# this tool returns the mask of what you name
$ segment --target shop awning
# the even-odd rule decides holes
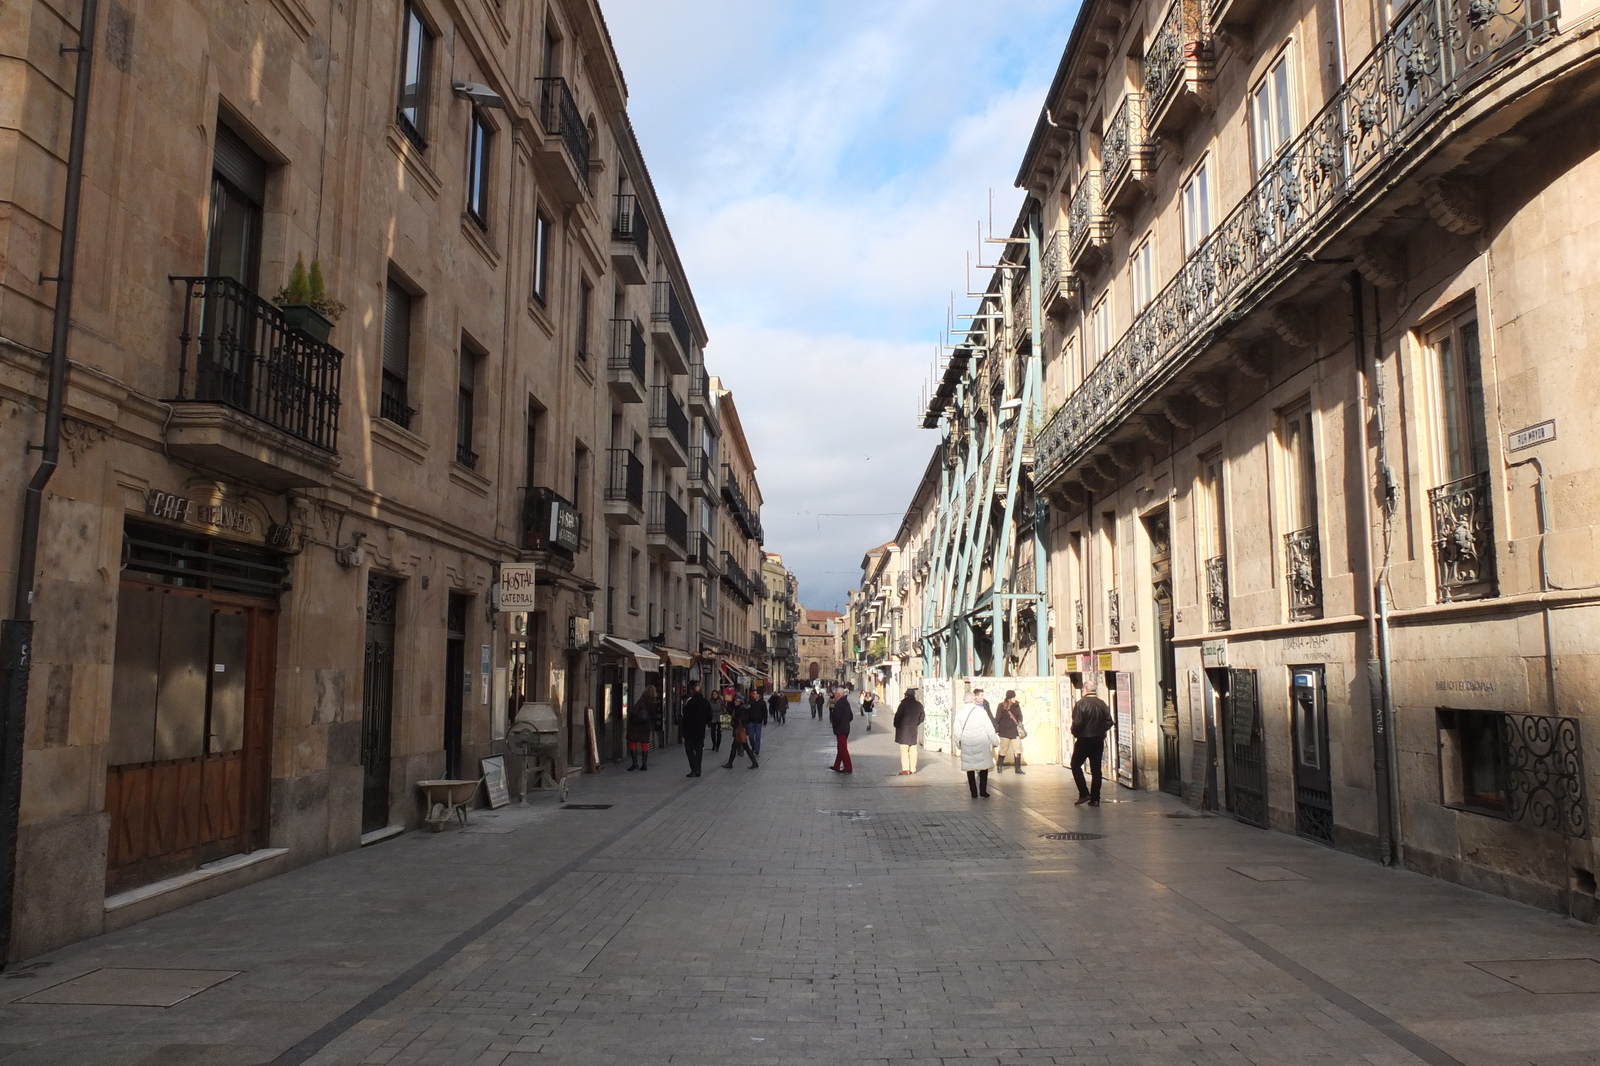
[[[636,643],[609,634],[604,637],[603,646],[621,654],[631,657],[639,668],[648,672],[660,670],[660,657],[654,652]]]
[[[672,666],[686,668],[692,665],[693,659],[689,653],[669,648],[664,648],[659,650],[658,654]]]

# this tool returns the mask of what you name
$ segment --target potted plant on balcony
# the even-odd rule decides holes
[[[273,299],[278,304],[289,326],[321,343],[327,343],[334,324],[346,308],[344,304],[328,296],[318,258],[314,258],[308,272],[301,254],[292,270],[287,284]]]

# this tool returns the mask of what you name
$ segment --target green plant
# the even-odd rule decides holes
[[[304,262],[303,255],[299,255],[285,287],[273,298],[279,306],[304,305],[331,320],[336,320],[346,309],[346,305],[330,297],[327,293],[319,258],[314,257],[308,272]]]

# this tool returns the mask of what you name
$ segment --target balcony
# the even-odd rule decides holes
[[[539,119],[545,134],[545,140],[536,146],[536,151],[543,159],[557,193],[566,204],[579,203],[588,197],[591,148],[589,134],[565,78],[553,77],[536,79]]]
[[[1082,176],[1069,204],[1068,221],[1068,253],[1070,265],[1076,270],[1088,269],[1097,264],[1106,253],[1112,230],[1112,217],[1104,211],[1100,195],[1101,175],[1100,171],[1090,171]]]
[[[752,512],[741,489],[728,464],[723,464],[722,469],[723,474],[721,491],[724,502],[729,506],[731,515],[747,538],[761,540],[763,533],[759,521]]]
[[[691,494],[697,497],[714,501],[718,495],[717,470],[709,455],[702,449],[695,449],[690,452],[688,471],[688,487]]]
[[[1102,142],[1102,169],[1105,203],[1110,211],[1130,210],[1150,193],[1149,182],[1153,169],[1155,153],[1153,139],[1147,135],[1142,94],[1128,93],[1107,125]]]
[[[655,385],[650,389],[649,437],[653,452],[668,466],[681,468],[688,464],[688,418],[680,401],[668,385]]]
[[[709,375],[700,361],[696,359],[689,368],[688,400],[690,411],[697,416],[708,419],[715,418],[715,412],[711,397]]]
[[[1323,611],[1319,542],[1315,526],[1285,534],[1286,570],[1289,592],[1289,613],[1291,620],[1300,621],[1322,618]]]
[[[617,525],[639,525],[643,519],[644,495],[644,470],[642,462],[631,450],[614,448],[608,450],[608,473],[604,496],[605,513],[608,520]]]
[[[1230,628],[1230,611],[1227,561],[1225,556],[1216,556],[1205,560],[1206,597],[1208,616],[1208,629],[1212,631],[1223,631]]]
[[[1487,473],[1478,473],[1442,485],[1429,491],[1438,600],[1442,603],[1485,598],[1497,595],[1494,534]]]
[[[646,344],[643,332],[637,323],[628,319],[614,319],[612,343],[607,366],[607,382],[614,396],[622,403],[640,403],[645,399]]]
[[[612,235],[611,262],[618,276],[628,285],[644,285],[648,279],[649,265],[649,225],[638,198],[630,194],[620,194],[615,197],[616,207]]]
[[[171,279],[186,285],[185,310],[179,341],[179,383],[165,437],[168,452],[176,458],[273,490],[321,484],[338,464],[337,440],[343,353],[291,327],[279,308],[229,278],[183,277]]]
[[[720,576],[719,555],[713,534],[703,531],[695,531],[689,534],[688,548],[686,562],[689,575],[707,578],[714,578]]]
[[[649,504],[646,530],[648,547],[652,553],[672,561],[681,562],[686,559],[688,548],[688,527],[686,511],[665,491],[654,491],[649,494]]]
[[[1416,177],[1419,155],[1414,149],[1480,99],[1466,91],[1509,64],[1555,29],[1545,5],[1518,4],[1509,14],[1494,13],[1479,26],[1480,9],[1433,0],[1417,0],[1400,13],[1375,49],[1352,67],[1348,78],[1205,240],[1051,418],[1037,437],[1037,484],[1046,490],[1061,482],[1137,410],[1162,399],[1178,379],[1237,319],[1281,290],[1289,266],[1348,229],[1350,208]],[[1076,264],[1084,219],[1095,217],[1074,198],[1071,233]],[[1430,72],[1398,96],[1390,90],[1401,71]],[[1156,89],[1146,82],[1146,103],[1153,109]]]
[[[1065,254],[1070,238],[1066,230],[1058,230],[1051,233],[1042,253],[1041,274],[1043,304],[1041,309],[1048,315],[1064,313],[1075,304],[1075,293]]]
[[[723,551],[722,556],[722,570],[721,579],[725,588],[748,607],[754,604],[755,599],[751,581],[742,567],[730,553]]]
[[[1154,135],[1180,135],[1184,127],[1198,110],[1210,103],[1215,64],[1210,25],[1205,9],[1205,0],[1174,0],[1149,45],[1142,66],[1142,84],[1148,107],[1147,126]]]
[[[752,652],[762,655],[767,654],[768,648],[767,637],[762,633],[757,631],[752,633],[751,640],[751,648]]]
[[[522,546],[525,551],[547,553],[547,562],[570,570],[573,556],[581,550],[583,525],[581,516],[573,503],[548,488],[537,487],[526,490],[523,512],[522,531]]]
[[[670,280],[655,283],[652,318],[652,335],[658,351],[668,363],[671,373],[675,375],[687,374],[692,346],[692,333],[686,312],[678,298],[674,284]]]
[[[1235,33],[1248,35],[1253,29],[1256,18],[1267,6],[1267,0],[1210,0],[1208,13],[1214,30],[1219,34]]]

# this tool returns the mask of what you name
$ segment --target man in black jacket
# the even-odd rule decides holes
[[[848,747],[850,725],[854,715],[849,699],[849,688],[840,688],[837,699],[830,710],[829,717],[831,727],[837,742],[837,754],[831,769],[841,773],[853,773],[853,768]]]
[[[1075,739],[1071,760],[1071,768],[1079,793],[1076,805],[1100,806],[1103,755],[1106,734],[1112,729],[1113,721],[1109,706],[1095,694],[1093,682],[1086,679],[1084,696],[1077,701],[1072,710],[1070,732]],[[1086,782],[1082,767],[1084,761],[1090,764],[1092,784]]]
[[[681,714],[681,728],[685,750],[691,771],[686,776],[701,777],[701,767],[707,729],[712,719],[712,707],[701,691],[698,682],[690,682],[689,695],[683,706]]]

